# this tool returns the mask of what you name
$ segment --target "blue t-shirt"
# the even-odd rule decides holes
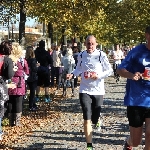
[[[141,79],[137,81],[129,79],[127,79],[126,89],[126,93],[124,99],[124,104],[127,106],[137,106],[150,107],[150,81],[148,80],[144,80],[142,77]],[[121,65],[118,66],[119,69],[123,69],[123,68],[132,73],[138,72],[143,73],[144,73],[145,69],[145,67],[150,67],[150,52],[145,45],[146,44],[141,44],[131,50],[128,54],[126,58],[122,61]]]

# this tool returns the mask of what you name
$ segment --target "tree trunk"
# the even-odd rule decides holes
[[[24,0],[20,0],[20,15],[19,30],[19,44],[23,46],[24,46],[25,42],[25,27],[26,17],[25,2]]]

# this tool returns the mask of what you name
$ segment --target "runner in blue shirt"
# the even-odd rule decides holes
[[[145,149],[143,150],[150,150],[150,26],[148,27],[147,27],[145,31],[145,35],[147,43],[145,44],[141,44],[137,46],[130,51],[127,56],[123,61],[118,67],[117,72],[120,76],[127,78],[126,91],[126,93],[124,99],[124,103],[127,107],[127,117],[129,121],[130,131],[130,135],[127,139],[126,143],[125,144],[125,150],[130,150],[133,148],[131,147],[136,147],[140,144],[142,139],[143,123],[145,122],[146,129],[145,130]]]

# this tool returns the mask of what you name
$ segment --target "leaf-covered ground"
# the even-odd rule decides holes
[[[58,119],[60,115],[57,99],[61,99],[61,95],[55,95],[56,91],[56,88],[50,88],[51,97],[53,100],[53,102],[48,103],[44,102],[44,96],[43,96],[40,97],[40,101],[36,104],[38,105],[38,110],[34,112],[28,110],[28,100],[24,100],[23,105],[23,111],[21,119],[21,122],[22,126],[10,127],[8,125],[8,120],[6,117],[3,121],[3,124],[5,124],[3,127],[4,135],[0,145],[0,150],[16,150],[16,148],[11,148],[11,146],[12,144],[27,140],[27,136],[32,134],[32,131],[36,129],[36,128],[43,127],[49,122],[52,120],[56,119],[56,120]],[[41,93],[42,96],[44,91],[42,88]]]
[[[56,89],[50,89],[53,94],[50,96],[54,98],[52,103],[46,103],[42,100],[38,103],[39,109],[37,112],[29,112],[27,108],[29,106],[26,100],[24,106],[24,110],[22,118],[23,127],[14,127],[12,128],[8,127],[4,127],[4,130],[9,133],[3,137],[1,146],[0,150],[54,150],[82,150],[86,149],[86,143],[83,128],[83,121],[82,112],[79,99],[78,92],[78,87],[76,90],[76,94],[74,98],[71,97],[71,91],[72,90],[68,89],[68,98],[61,98],[62,91],[60,89],[59,93]],[[93,145],[96,150],[122,150],[125,142],[126,137],[129,135],[129,130],[128,121],[126,117],[126,108],[123,103],[123,99],[125,91],[125,79],[121,78],[121,80],[117,85],[113,77],[110,77],[105,80],[105,85],[106,93],[104,97],[104,103],[102,107],[102,113],[101,117],[102,121],[102,127],[100,132],[93,130]],[[134,150],[142,150],[144,146],[144,134],[142,144],[138,148],[134,148]],[[40,94],[43,95],[43,93]]]

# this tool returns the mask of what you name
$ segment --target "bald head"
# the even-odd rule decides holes
[[[93,36],[95,35],[88,35],[86,39],[87,42],[90,38],[91,38],[95,39],[96,42],[96,38]]]
[[[93,35],[89,35],[86,39],[85,43],[87,50],[88,53],[91,53],[95,51],[96,49],[97,44],[96,39]]]

